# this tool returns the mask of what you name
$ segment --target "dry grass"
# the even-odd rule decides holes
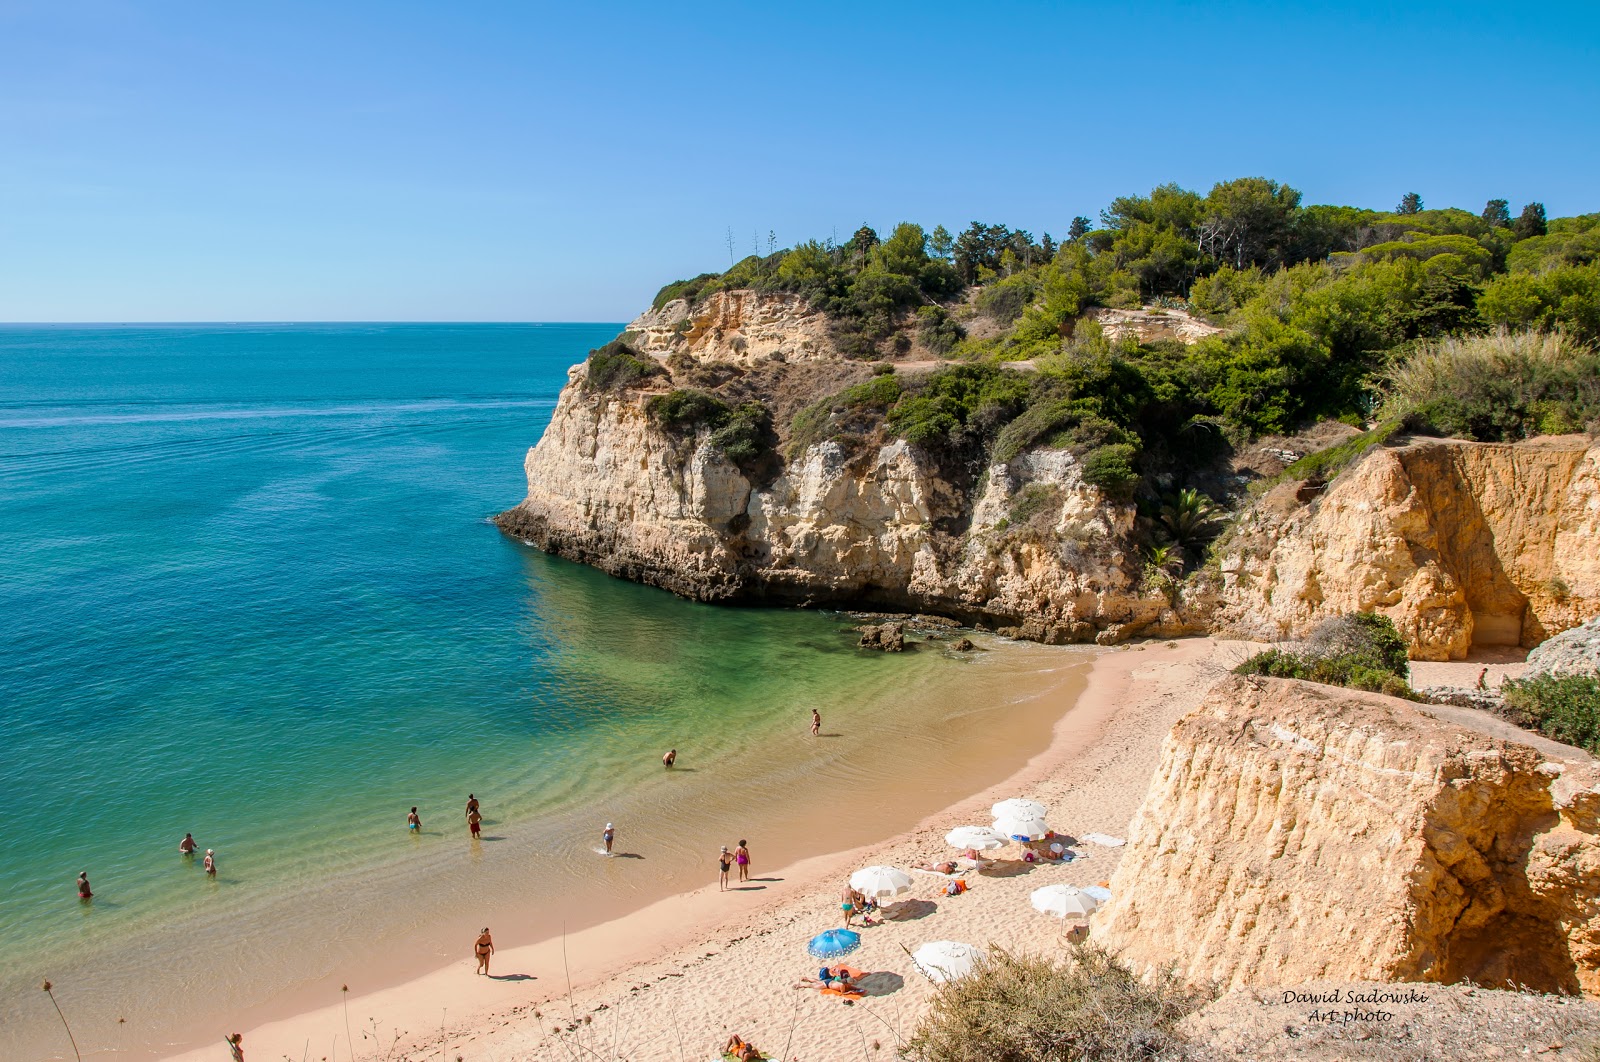
[[[1175,1030],[1178,1022],[1205,1000],[1182,987],[1169,972],[1147,983],[1104,950],[1092,945],[1076,946],[1062,963],[1044,957],[1016,956],[997,948],[975,973],[940,988],[929,1013],[905,1049],[905,1057],[922,1062],[1110,1062],[1184,1058],[1187,1049]]]

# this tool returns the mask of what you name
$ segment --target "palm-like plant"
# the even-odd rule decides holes
[[[1193,488],[1183,488],[1175,493],[1163,495],[1156,519],[1177,546],[1188,547],[1202,543],[1211,529],[1219,508],[1208,496]]]

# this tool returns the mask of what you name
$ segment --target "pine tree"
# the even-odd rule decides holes
[[[1546,212],[1542,203],[1532,202],[1524,207],[1513,226],[1514,235],[1518,240],[1538,236],[1547,234]]]
[[[1419,213],[1423,208],[1423,202],[1419,194],[1414,192],[1408,192],[1403,195],[1396,209],[1396,213],[1402,215],[1410,215]]]
[[[1487,203],[1482,213],[1482,220],[1492,227],[1511,228],[1512,221],[1508,206],[1508,201],[1504,199],[1491,199]]]

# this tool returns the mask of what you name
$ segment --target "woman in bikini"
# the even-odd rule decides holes
[[[727,846],[722,846],[718,859],[719,871],[719,891],[726,891],[728,883],[728,876],[731,863],[731,858]]]
[[[738,881],[745,882],[749,877],[750,856],[745,839],[740,839],[734,853],[734,860],[738,868]]]
[[[213,850],[207,849],[205,855],[203,862],[204,868],[206,875],[215,878],[217,871],[216,861]]]
[[[478,961],[478,972],[484,975],[489,975],[490,958],[495,950],[489,928],[485,926],[477,938],[473,949]]]
[[[417,807],[413,806],[408,814],[407,819],[408,829],[413,832],[419,832],[421,824],[420,818]]]
[[[841,893],[841,909],[844,915],[844,928],[850,928],[852,919],[858,906],[859,894],[848,884]]]

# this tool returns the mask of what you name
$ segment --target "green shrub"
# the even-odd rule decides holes
[[[1012,323],[1020,317],[1034,297],[1037,283],[1033,276],[1027,273],[1020,273],[985,287],[977,299],[978,308],[986,315],[1004,324]]]
[[[1495,334],[1445,339],[1420,346],[1381,374],[1386,393],[1383,411],[1386,418],[1404,418],[1411,429],[1484,441],[1510,441],[1538,434],[1543,424],[1558,426],[1585,424],[1600,416],[1600,352],[1561,333],[1508,332],[1503,329]]]
[[[888,422],[891,429],[896,435],[915,445],[930,449],[950,445],[962,425],[957,402],[946,398],[917,395],[904,398],[890,412]]]
[[[771,431],[770,416],[766,407],[761,402],[746,402],[730,410],[710,436],[709,443],[742,468],[754,462],[771,448]]]
[[[964,330],[942,307],[934,305],[920,307],[917,312],[918,338],[929,351],[938,356],[948,355],[965,336]]]
[[[702,426],[714,429],[722,424],[730,414],[730,408],[718,398],[706,392],[692,389],[675,389],[669,394],[652,396],[645,405],[646,414],[654,424],[667,432],[681,436],[692,434]]]
[[[1289,465],[1274,481],[1299,480],[1329,481],[1373,447],[1381,445],[1402,428],[1402,418],[1392,418],[1373,429],[1351,437],[1341,442],[1304,456]]]
[[[1147,1062],[1184,1057],[1184,1045],[1177,1023],[1204,1002],[1205,998],[1184,988],[1170,970],[1160,971],[1145,981],[1107,951],[1093,945],[1073,946],[1063,962],[1051,956],[1015,956],[997,949],[972,974],[939,986],[928,1011],[904,1050],[905,1057],[920,1062]]]
[[[611,341],[600,348],[590,351],[588,358],[588,371],[584,383],[585,389],[592,391],[614,391],[637,386],[654,377],[664,375],[664,371],[652,358],[640,354],[619,339]]]
[[[1537,731],[1555,740],[1582,748],[1592,753],[1600,753],[1600,681],[1591,676],[1541,675],[1522,680],[1508,680],[1501,686],[1508,713],[1518,725]]]
[[[1008,523],[1017,524],[1026,523],[1036,516],[1059,510],[1061,498],[1059,489],[1053,485],[1036,483],[1025,486],[1012,502],[1007,519]]]
[[[1089,451],[1083,459],[1083,477],[1085,481],[1099,488],[1114,498],[1130,498],[1140,477],[1135,466],[1138,456],[1138,448],[1126,443],[1114,443]]]
[[[1249,658],[1234,669],[1236,673],[1292,678],[1371,691],[1409,699],[1417,697],[1408,682],[1408,645],[1387,617],[1373,613],[1360,613],[1327,619],[1314,630],[1301,653],[1271,648]]]
[[[890,373],[877,375],[808,406],[798,412],[791,421],[788,453],[791,459],[816,443],[846,435],[870,433],[883,419],[883,414],[902,396],[902,386],[890,369]]]

